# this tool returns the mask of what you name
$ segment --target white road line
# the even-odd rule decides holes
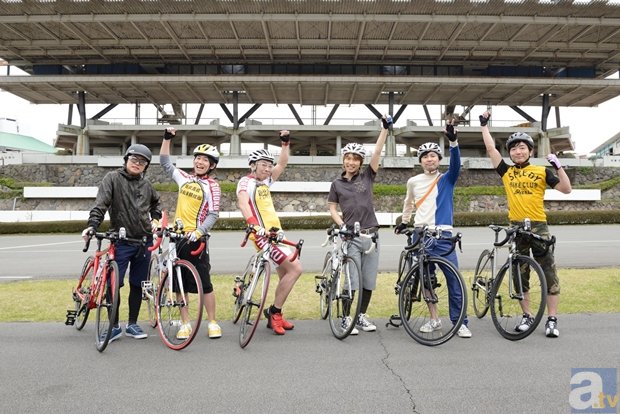
[[[49,246],[62,245],[69,244],[84,243],[82,239],[77,241],[60,242],[54,243],[47,243],[43,244],[27,245],[16,246],[4,247],[0,247],[0,250],[10,250],[28,248],[45,246]]]
[[[31,276],[0,276],[0,279],[33,279],[33,277]]]

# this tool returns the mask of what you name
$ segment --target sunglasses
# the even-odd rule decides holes
[[[140,166],[144,166],[148,164],[148,162],[147,160],[143,158],[138,156],[133,155],[128,157],[128,160],[135,164],[139,164]]]

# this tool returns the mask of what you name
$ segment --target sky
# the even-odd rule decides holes
[[[590,153],[596,147],[620,132],[620,122],[616,122],[620,112],[620,96],[595,107],[560,108],[561,125],[569,127],[576,153],[581,155]],[[0,128],[7,124],[2,118],[16,119],[19,129],[19,133],[31,136],[51,145],[55,138],[58,123],[66,124],[68,119],[68,105],[31,104],[27,101],[0,89]],[[259,120],[265,124],[277,124],[293,125],[297,123],[287,105],[264,105],[250,117]],[[364,105],[345,106],[341,105],[335,115],[332,124],[354,124],[359,125],[375,118]],[[506,126],[527,122],[509,107],[492,107],[494,121],[496,126]],[[110,122],[119,122],[123,124],[134,124],[134,105],[119,105],[100,119]],[[422,106],[408,106],[395,126],[404,126],[407,119],[412,119],[419,125],[427,125]],[[211,119],[219,118],[222,125],[231,125],[218,104],[206,105],[202,118],[201,123],[208,123]],[[141,108],[142,124],[156,124],[155,119],[158,115],[154,106],[143,104]],[[294,105],[306,125],[312,124],[313,110],[312,106]],[[315,106],[317,124],[321,124],[331,111],[331,106]],[[540,119],[542,109],[538,107],[520,107],[534,119]],[[88,119],[99,112],[105,105],[87,105],[86,114]],[[198,110],[198,105],[189,105],[187,109],[188,123],[192,124]],[[472,108],[472,126],[478,125],[474,118],[486,109],[483,105]],[[432,118],[440,119],[441,106],[430,106],[429,111]],[[556,126],[555,111],[551,110],[547,123],[549,129]],[[78,109],[74,107],[72,124],[79,125]],[[240,105],[239,113],[243,115],[252,105]],[[387,114],[387,105],[376,105],[377,110]],[[12,68],[11,75],[18,75],[17,70]],[[464,109],[457,106],[455,113]],[[610,78],[618,79],[617,73]]]

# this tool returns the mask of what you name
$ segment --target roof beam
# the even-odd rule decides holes
[[[179,41],[178,37],[171,26],[170,23],[166,22],[161,22],[161,24],[180,50],[189,62],[192,63],[192,60],[183,46]]]
[[[364,35],[366,24],[366,22],[362,22],[359,28],[358,33],[357,44],[355,48],[355,54],[353,58],[353,64],[357,63],[358,55],[359,57],[359,52]]]
[[[270,36],[268,28],[266,23],[265,20],[261,20],[261,24],[265,38],[265,39],[267,46],[269,56],[271,61],[274,61],[274,58],[270,41]]]

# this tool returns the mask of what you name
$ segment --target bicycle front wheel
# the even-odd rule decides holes
[[[493,284],[493,288],[491,292],[491,317],[498,332],[505,338],[511,340],[520,340],[530,335],[539,324],[543,316],[546,302],[547,288],[546,281],[543,270],[537,262],[529,256],[517,255],[512,261],[512,272],[510,272],[510,265],[506,264],[501,268]],[[522,324],[522,319],[527,312],[532,318],[527,325]]]
[[[110,261],[107,266],[107,271],[106,275],[102,277],[100,284],[98,287],[96,307],[96,344],[98,352],[102,352],[108,345],[119,304],[120,288],[119,272],[117,263],[114,261]]]
[[[358,264],[350,257],[344,256],[339,267],[333,274],[329,295],[328,318],[331,331],[336,338],[341,340],[349,336],[352,331],[355,327],[355,323],[361,307],[361,293],[363,289],[360,270]]]
[[[483,318],[489,310],[489,299],[490,281],[492,277],[493,253],[489,250],[484,250],[479,257],[475,270],[471,286],[472,294],[472,301],[475,314],[479,318]]]
[[[236,324],[241,316],[245,305],[244,297],[244,293],[249,287],[252,279],[254,263],[257,257],[252,256],[248,262],[244,271],[240,278],[240,285],[235,287],[233,293],[234,298],[235,298],[233,310],[233,316],[232,320],[233,324]]]
[[[249,343],[253,336],[257,327],[266,301],[271,271],[270,264],[267,260],[259,268],[252,278],[247,289],[245,290],[243,299],[244,303],[241,319],[239,334],[239,343],[241,348],[245,348]]]
[[[434,346],[444,343],[453,337],[460,327],[466,314],[467,301],[465,284],[461,274],[451,262],[439,257],[427,257],[420,263],[415,263],[403,281],[399,295],[399,310],[405,331],[415,340],[423,345]]]
[[[157,292],[159,287],[160,277],[159,273],[160,269],[160,258],[158,254],[153,254],[150,259],[146,283],[143,283],[143,298],[146,302],[149,321],[150,326],[153,328],[157,328],[157,315],[156,302]]]
[[[328,252],[325,257],[324,262],[323,270],[320,276],[316,276],[316,289],[320,296],[319,308],[321,319],[325,320],[328,316],[329,306],[329,296],[332,274],[332,253]]]
[[[77,285],[73,292],[74,305],[76,314],[75,317],[75,326],[78,331],[84,328],[88,318],[90,310],[90,302],[92,286],[93,275],[95,271],[94,266],[94,257],[89,255],[84,264]]]
[[[157,311],[157,325],[160,338],[167,347],[174,350],[180,350],[188,346],[195,338],[201,324],[203,308],[203,292],[201,280],[195,267],[188,261],[180,259],[173,265],[172,274],[167,273],[162,276],[158,290],[156,307]]]

